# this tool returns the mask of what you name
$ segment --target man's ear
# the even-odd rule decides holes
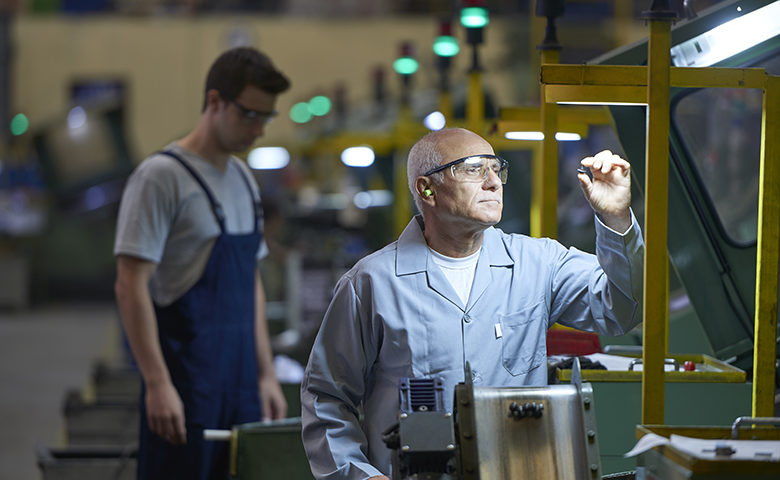
[[[206,92],[206,109],[211,108],[215,110],[217,109],[222,98],[219,92],[215,89],[211,89]]]
[[[423,202],[431,204],[435,203],[435,191],[432,182],[426,177],[421,176],[416,178],[415,184],[415,188],[418,194],[421,198]]]

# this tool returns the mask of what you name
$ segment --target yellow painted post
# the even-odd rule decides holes
[[[394,201],[393,220],[395,237],[399,236],[408,223],[413,212],[407,178],[407,172],[406,168],[408,152],[410,147],[409,140],[414,129],[411,107],[406,103],[401,106],[398,122],[396,126],[394,144],[395,148],[393,170],[393,187]]]
[[[412,212],[410,193],[408,187],[406,172],[406,166],[408,149],[398,149],[394,152],[394,171],[393,175],[394,181],[393,189],[394,197],[394,207],[393,211],[394,233],[396,238],[401,234],[411,218]]]
[[[483,128],[485,116],[485,111],[484,96],[482,91],[481,76],[481,72],[476,69],[472,69],[468,74],[468,78],[467,109],[466,113],[467,119],[467,129],[483,136]]]
[[[644,299],[642,397],[642,424],[664,424],[664,363],[668,323],[668,288],[667,221],[668,217],[669,109],[671,19],[657,17],[649,19],[650,27],[648,54],[647,100],[648,104],[646,149]]]
[[[774,417],[774,395],[776,344],[778,305],[778,268],[780,249],[780,143],[775,133],[780,129],[780,77],[767,76],[764,92],[762,127],[762,140],[760,164],[756,280],[753,392],[752,416],[757,417]]]
[[[447,126],[452,126],[454,122],[454,112],[451,94],[447,91],[441,91],[439,98],[439,110],[445,118]]]
[[[542,98],[540,111],[543,136],[541,156],[534,158],[538,161],[533,164],[532,204],[531,209],[539,213],[535,223],[531,223],[531,236],[557,238],[557,211],[558,189],[558,145],[555,136],[558,129],[558,107],[556,103],[547,103]],[[541,48],[541,64],[555,64],[559,62],[560,51],[556,48]]]

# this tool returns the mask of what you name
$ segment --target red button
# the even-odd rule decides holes
[[[684,364],[684,371],[695,371],[696,369],[695,363],[692,361],[685,361]]]

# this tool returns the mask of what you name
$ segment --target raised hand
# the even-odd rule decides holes
[[[593,209],[607,226],[620,233],[627,231],[631,224],[630,209],[631,194],[630,187],[630,164],[624,159],[608,150],[604,150],[591,157],[587,157],[581,160],[581,166],[591,169],[592,179],[585,173],[579,173],[578,178],[584,194]]]

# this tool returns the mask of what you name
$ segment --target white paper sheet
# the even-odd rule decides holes
[[[642,437],[632,449],[623,456],[632,457],[660,445],[670,445],[677,449],[697,458],[710,460],[719,459],[765,461],[780,462],[780,441],[768,440],[716,440],[692,438],[674,434],[668,439],[653,432]],[[731,455],[720,455],[716,452],[717,448],[734,450]]]

